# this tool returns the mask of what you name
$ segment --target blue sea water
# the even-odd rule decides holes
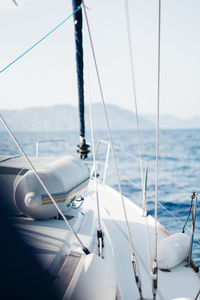
[[[158,216],[159,220],[167,229],[170,233],[181,232],[189,211],[192,192],[196,192],[200,194],[200,130],[160,130],[159,160]],[[113,131],[112,135],[118,166],[123,194],[136,203],[141,206],[142,202],[140,167],[138,156],[137,131]],[[154,215],[155,165],[155,131],[151,130],[141,131],[142,151],[142,157],[145,162],[144,167],[148,164],[147,188],[147,193],[146,197],[148,214]],[[35,156],[35,144],[38,140],[61,139],[65,139],[71,149],[72,153],[76,155],[76,146],[79,142],[78,132],[36,132],[32,133],[26,132],[17,132],[16,137],[27,154],[31,156]],[[63,155],[67,152],[66,143],[41,143],[39,149],[39,155]],[[196,224],[194,240],[193,258],[200,267],[200,196],[199,194],[196,215]],[[1,132],[0,154],[18,155],[19,151],[9,136],[7,132]],[[118,189],[116,177],[113,162],[112,155],[110,154],[109,164],[110,168],[106,175],[106,182]],[[101,144],[97,156],[98,161],[105,162],[107,148],[107,144]],[[97,146],[99,140],[103,140],[108,141],[107,133],[98,131],[95,135],[95,146]],[[191,216],[186,229],[186,233],[191,234]],[[87,132],[87,141],[91,141],[90,134]],[[93,160],[90,156],[89,161]]]

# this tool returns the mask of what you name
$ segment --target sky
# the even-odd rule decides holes
[[[46,106],[62,104],[69,104],[77,106],[77,90],[73,28],[73,17],[52,35],[0,75],[0,110],[7,109],[20,109],[33,106]],[[200,115],[200,36],[199,32],[200,24],[200,0],[162,0],[161,29],[161,79],[160,102],[160,113],[174,115],[181,118],[189,118]],[[86,4],[89,21],[106,104],[115,104],[125,109],[135,111],[131,80],[131,76],[124,6],[124,0],[87,0]],[[18,6],[14,5],[13,0],[0,0],[0,39],[1,43],[0,56],[0,69],[2,69],[13,60],[25,51],[64,19],[72,13],[71,0],[17,0]],[[129,0],[136,89],[138,108],[139,114],[155,114],[157,98],[157,57],[158,23],[158,0]],[[85,103],[101,101],[85,23],[84,25],[85,87]]]

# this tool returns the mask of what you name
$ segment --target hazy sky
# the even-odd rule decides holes
[[[77,105],[77,97],[73,30],[73,18],[14,65],[0,75],[0,109],[18,109],[31,106],[46,106],[58,104],[68,104]],[[200,115],[200,36],[199,32],[200,26],[200,0],[162,0],[161,65],[161,97],[160,110],[162,114],[171,114],[181,117],[188,117]],[[88,14],[106,103],[116,104],[123,108],[134,110],[130,74],[124,6],[124,0],[88,0],[86,4],[88,8]],[[19,7],[15,6],[11,0],[0,0],[0,39],[1,43],[0,56],[0,65],[1,69],[27,49],[72,12],[71,0],[17,0]],[[155,113],[156,107],[157,76],[157,40],[158,0],[129,0],[135,65],[136,90],[139,112],[149,114]],[[85,62],[86,104],[90,94],[93,102],[100,102],[100,97],[87,36],[85,36]]]

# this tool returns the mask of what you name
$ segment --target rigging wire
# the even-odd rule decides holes
[[[5,67],[4,68],[0,70],[0,74],[2,73],[10,67],[24,56],[30,51],[34,48],[44,40],[55,31],[61,26],[71,17],[78,11],[82,8],[81,7],[80,5],[74,12],[67,17],[55,27],[44,36],[38,41],[35,43],[24,52],[11,62]]]
[[[191,199],[189,212],[186,220],[182,230],[182,233],[185,233],[185,228],[188,222],[192,209],[194,197],[192,196],[191,195]]]
[[[161,35],[161,0],[158,0],[158,51],[157,82],[157,108],[156,129],[156,163],[155,194],[155,217],[154,215],[155,221],[154,244],[154,248],[153,269],[153,288],[152,286],[153,298],[155,300],[156,298],[157,290],[158,278],[158,274],[157,253],[158,233],[157,207],[158,209],[158,165],[159,145],[159,120],[160,100],[160,55]]]
[[[92,110],[91,91],[88,85],[89,95],[89,110],[90,120],[91,136],[92,146],[93,162],[93,166],[95,181],[96,197],[97,207],[98,225],[97,235],[98,245],[98,255],[102,257],[103,259],[103,253],[104,241],[103,237],[104,235],[101,224],[100,206],[99,197],[98,183],[97,176],[97,165],[95,149],[94,136],[94,128],[93,123],[94,125],[93,118]],[[88,82],[90,82],[89,77],[89,68],[87,63],[88,75]],[[86,57],[88,57],[87,54]]]
[[[195,230],[196,214],[197,197],[196,191],[195,193],[194,191],[191,197],[192,199],[193,197],[192,213],[192,230],[190,240],[189,254],[188,259],[188,265],[191,265],[192,259],[192,252],[194,237]]]
[[[86,248],[77,234],[74,230],[72,226],[70,225],[62,211],[60,209],[53,197],[44,184],[34,166],[26,154],[21,146],[18,142],[16,138],[11,130],[4,119],[0,113],[0,118],[4,126],[10,135],[12,139],[24,157],[30,167],[34,173],[39,182],[49,197],[59,213],[62,217],[64,221],[70,230],[74,235],[81,246],[83,251],[86,255],[91,253],[90,252],[87,248]]]
[[[127,31],[128,40],[129,52],[130,65],[131,69],[132,85],[132,89],[134,101],[136,118],[137,127],[138,147],[138,151],[140,163],[141,181],[142,185],[143,197],[143,203],[142,205],[144,217],[147,213],[145,197],[144,185],[143,168],[142,159],[141,140],[141,136],[139,123],[138,110],[137,100],[136,93],[135,75],[134,72],[134,60],[133,55],[132,40],[131,35],[130,20],[129,11],[128,0],[124,0],[125,6],[126,21]]]
[[[143,172],[142,149],[141,148],[141,135],[139,123],[138,110],[137,104],[136,89],[135,79],[134,68],[134,62],[133,53],[131,33],[130,20],[129,11],[128,0],[124,0],[125,6],[126,21],[129,51],[130,64],[131,68],[132,86],[133,95],[134,99],[135,109],[137,128],[138,147],[138,151],[140,164],[141,182],[142,188],[142,196],[143,200],[142,205],[143,215],[145,218],[145,228],[146,236],[147,250],[148,262],[150,270],[149,270],[151,275],[152,274],[150,265],[151,257],[150,239],[149,234],[149,227],[147,215],[146,195],[147,167],[146,168],[145,172],[145,177],[144,179]]]
[[[132,260],[132,264],[134,271],[135,279],[138,289],[140,297],[141,300],[143,299],[141,285],[141,283],[135,256],[135,252],[131,235],[131,233],[128,221],[126,209],[121,187],[120,179],[117,164],[114,148],[113,144],[112,139],[109,122],[108,120],[107,111],[105,105],[104,97],[101,82],[95,54],[92,38],[90,29],[86,10],[84,0],[82,2],[86,23],[92,52],[97,78],[100,91],[103,108],[107,127],[110,144],[114,162],[117,178],[118,183],[119,191],[121,198],[124,214],[127,230],[129,243],[131,251]]]
[[[199,290],[194,300],[197,300],[200,295],[200,288]]]

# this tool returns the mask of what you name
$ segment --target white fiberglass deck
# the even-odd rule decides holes
[[[125,222],[122,207],[120,195],[108,186],[99,186],[99,194],[101,209],[101,216],[106,230],[109,234],[110,241],[113,248],[113,257],[108,257],[111,255],[105,240],[105,259],[107,258],[114,261],[114,264],[117,270],[117,275],[118,279],[124,299],[138,299],[138,292],[136,286],[130,257],[130,253]],[[149,215],[147,219],[142,216],[142,210],[129,200],[125,198],[126,207],[134,245],[141,275],[143,294],[144,297],[148,298],[152,298],[152,279],[150,274],[150,270],[148,248],[150,246],[151,258],[152,262],[152,255],[154,231],[154,219]],[[200,287],[200,277],[190,268],[185,267],[186,262],[183,263],[168,272],[159,271],[158,278],[158,299],[171,299],[181,297],[186,297],[194,299]],[[160,224],[158,231],[158,239],[162,239],[168,235],[164,228]],[[149,246],[148,245],[147,236],[149,236]],[[93,205],[88,202],[89,206]]]
[[[116,276],[122,299],[126,300],[139,298],[138,291],[135,283],[134,274],[131,262],[130,250],[128,242],[123,210],[119,193],[107,186],[99,184],[99,191],[100,211],[102,228],[104,232],[104,259],[112,264],[116,271]],[[22,220],[18,225],[20,229],[27,238],[30,244],[36,248],[36,251],[43,263],[44,269],[47,269],[51,275],[57,269],[59,264],[71,253],[79,253],[79,255],[84,255],[79,245],[62,220],[34,221],[26,221]],[[141,276],[143,296],[146,298],[152,298],[152,280],[149,261],[152,261],[152,256],[154,229],[154,219],[150,216],[147,218],[142,217],[142,210],[132,202],[125,198],[125,202],[134,245]],[[195,273],[193,269],[185,267],[185,262],[167,272],[159,271],[158,276],[158,295],[157,299],[165,299],[165,300],[182,297],[194,299],[198,292],[200,285],[200,281],[199,274]],[[97,253],[96,230],[98,225],[96,214],[97,209],[96,200],[95,184],[91,180],[85,200],[77,216],[69,221],[85,245],[92,252]],[[167,236],[167,232],[159,224],[158,235],[158,240]],[[148,247],[151,253],[149,255]]]

